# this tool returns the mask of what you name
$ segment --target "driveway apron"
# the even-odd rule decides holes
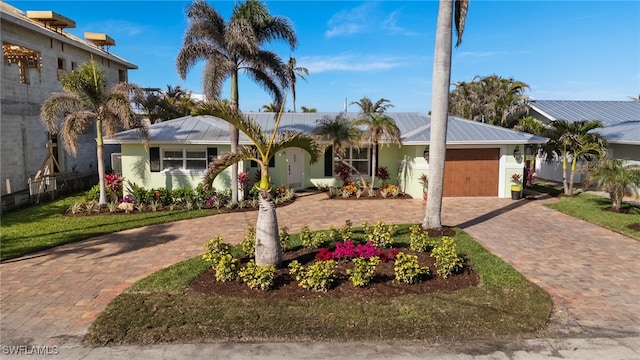
[[[640,257],[640,242],[630,238],[556,212],[542,205],[552,199],[531,201],[490,198],[445,198],[443,204],[443,225],[461,227],[486,248],[509,263],[528,278],[551,294],[555,307],[551,323],[552,330],[559,335],[640,335]],[[243,238],[247,226],[255,225],[257,213],[253,211],[225,214],[134,229],[97,237],[34,254],[0,264],[0,341],[2,345],[23,345],[48,346],[79,343],[91,323],[112,299],[136,281],[162,268],[202,253],[204,242],[216,235],[222,235],[226,242],[237,243]],[[387,223],[420,223],[424,215],[425,205],[422,200],[361,200],[357,201],[329,200],[325,194],[304,193],[292,204],[278,209],[279,226],[288,226],[290,232],[296,232],[306,224],[313,230],[343,225],[347,218],[357,225],[365,221],[373,222],[381,220]]]

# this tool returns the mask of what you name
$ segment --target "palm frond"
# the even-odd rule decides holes
[[[86,111],[76,111],[66,115],[62,123],[61,135],[64,147],[71,155],[75,157],[77,153],[77,143],[79,135],[83,134],[96,119],[96,114],[91,111],[84,110]]]
[[[324,152],[324,148],[310,135],[296,131],[286,131],[279,134],[277,139],[272,148],[272,154],[275,154],[280,151],[285,149],[294,147],[303,149],[305,151],[310,155],[310,163],[312,164],[316,163]]]
[[[53,134],[57,134],[59,130],[59,124],[67,113],[71,113],[86,110],[86,105],[78,95],[64,92],[66,93],[55,93],[48,97],[43,103],[41,107],[40,116],[41,121],[47,130]]]
[[[457,38],[456,47],[461,44],[465,26],[468,9],[469,4],[469,0],[455,0],[455,25],[457,34]]]
[[[213,182],[220,173],[233,164],[243,161],[251,160],[260,162],[256,149],[248,146],[242,146],[235,152],[226,152],[209,163],[202,180],[203,187],[207,188],[211,188]]]

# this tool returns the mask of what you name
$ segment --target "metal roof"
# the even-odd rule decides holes
[[[640,120],[640,101],[568,101],[546,100],[532,100],[529,104],[532,109],[552,121],[555,120],[575,121],[588,120],[601,120],[605,126],[608,126],[628,121],[636,121]]]
[[[229,144],[229,127],[228,123],[216,117],[206,115],[204,116],[187,116],[155,124],[149,126],[150,142],[161,143],[202,144]],[[547,139],[542,137],[497,126],[476,122],[455,117],[449,117],[447,144],[526,144],[545,143]],[[425,145],[430,143],[430,116],[418,113],[384,113],[394,119],[401,132],[403,144]],[[341,113],[335,112],[323,113],[282,113],[279,131],[293,130],[310,133],[315,129],[317,120],[327,117],[332,119]],[[277,113],[251,112],[244,114],[255,120],[268,133],[272,132]],[[140,133],[136,130],[129,130],[118,133],[112,139],[105,139],[105,143],[140,143]],[[243,144],[250,144],[249,140],[241,132],[239,142]],[[358,118],[362,114],[356,113],[346,113],[347,118],[352,119]]]
[[[599,128],[591,131],[600,134],[606,138],[609,143],[617,144],[640,145],[640,120],[638,121],[629,121],[609,126],[605,128]]]

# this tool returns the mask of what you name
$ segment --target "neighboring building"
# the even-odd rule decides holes
[[[108,88],[115,83],[128,80],[128,70],[137,68],[137,66],[109,52],[109,47],[115,45],[115,41],[103,33],[85,33],[85,41],[63,30],[76,27],[74,21],[52,11],[21,11],[1,1],[1,36],[3,61],[1,93],[1,194],[6,194],[9,187],[12,193],[27,189],[29,178],[37,173],[48,153],[46,146],[49,137],[39,118],[41,104],[51,93],[61,91],[60,80],[69,72],[92,58],[104,68]],[[53,151],[62,172],[95,173],[97,169],[95,134],[95,128],[79,138],[77,157],[67,155],[61,145]],[[105,160],[109,163],[108,153]],[[53,142],[58,142],[54,135]]]
[[[600,120],[605,127],[594,131],[603,135],[609,143],[607,157],[632,160],[640,162],[640,101],[567,101],[545,100],[533,100],[529,102],[530,110],[529,115],[547,124],[557,120],[564,120],[570,122],[588,120]],[[547,163],[540,159],[536,163],[536,176],[543,179],[558,181],[562,181],[562,164],[558,161]],[[578,173],[575,178],[576,183],[586,180],[586,175]]]
[[[210,116],[188,116],[151,125],[149,129],[150,144],[147,150],[141,142],[136,130],[120,132],[104,143],[121,144],[121,169],[125,180],[146,188],[168,188],[195,187],[201,180],[209,159],[230,150],[229,125],[221,119]],[[477,196],[510,197],[511,176],[516,173],[522,174],[525,160],[524,154],[526,146],[545,143],[548,139],[496,126],[450,117],[448,128],[444,196]],[[417,198],[421,198],[422,188],[418,181],[419,176],[429,171],[428,158],[430,131],[430,116],[416,113],[384,113],[395,120],[401,132],[403,145],[380,146],[377,163],[379,167],[386,166],[391,177],[390,182],[400,185],[405,192]],[[275,186],[281,184],[298,189],[321,185],[340,186],[341,182],[335,175],[339,163],[335,162],[330,148],[316,164],[309,164],[309,156],[303,150],[290,148],[274,156],[269,174]],[[316,121],[325,117],[334,118],[340,113],[282,113],[279,131],[293,130],[310,133],[316,128]],[[366,148],[348,150],[347,159],[369,179],[372,170],[371,152]],[[257,122],[268,133],[272,132],[274,121],[274,113],[245,113]],[[224,189],[230,187],[230,172],[228,168],[215,180],[214,187]],[[239,171],[249,171],[253,177],[258,168],[246,162],[239,165]],[[251,145],[250,140],[240,133],[240,145]],[[352,119],[361,115],[349,112],[346,116]]]

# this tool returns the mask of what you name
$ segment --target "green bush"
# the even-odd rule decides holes
[[[353,236],[353,225],[351,220],[346,220],[344,226],[339,230],[340,232],[341,239],[342,241],[351,240]]]
[[[462,264],[462,260],[457,254],[455,239],[447,236],[443,236],[441,241],[435,245],[431,252],[431,256],[435,259],[435,264],[438,275],[439,275],[445,278],[452,274],[456,270],[460,268]]]
[[[414,251],[420,252],[424,252],[428,250],[433,247],[434,241],[429,237],[427,232],[422,230],[421,225],[412,225],[410,228],[410,249]]]
[[[255,227],[251,226],[250,225],[247,229],[244,239],[242,240],[240,245],[241,245],[242,250],[247,256],[251,256],[256,253],[255,252],[256,240],[256,231]]]
[[[312,240],[313,235],[308,226],[304,225],[301,229],[299,233],[299,237],[302,245],[304,248],[311,249],[315,248],[316,247],[312,245],[313,243],[313,238]]]
[[[347,274],[350,275],[349,279],[355,287],[366,287],[370,285],[371,281],[375,275],[376,266],[380,263],[380,257],[372,257],[368,259],[369,260],[359,257],[353,259],[354,267],[351,269],[347,269]]]
[[[96,184],[87,191],[85,193],[85,198],[87,202],[94,201],[99,201],[100,192],[100,188],[99,184]]]
[[[284,226],[280,228],[279,235],[280,243],[282,251],[287,251],[291,249],[292,247],[291,242],[290,235],[288,231],[288,227]]]
[[[380,248],[391,247],[393,244],[395,234],[397,230],[397,225],[385,225],[385,222],[379,221],[371,228],[368,223],[364,223],[363,226],[366,225],[365,236],[367,237],[368,241],[372,241],[376,247]]]
[[[238,275],[238,260],[230,254],[225,254],[220,257],[217,263],[214,267],[216,280],[220,282],[227,282],[232,281],[236,279]]]
[[[193,189],[189,188],[176,188],[171,191],[170,195],[172,203],[183,204],[189,201],[195,201],[196,195]]]
[[[400,252],[397,254],[394,265],[395,280],[400,283],[413,284],[422,280],[424,276],[429,275],[430,272],[428,267],[422,267],[419,265],[417,256]]]
[[[301,287],[308,290],[325,292],[330,289],[335,279],[335,271],[337,263],[335,260],[321,261],[317,261],[305,268],[296,259],[289,264],[289,268],[292,275],[294,275],[296,280]]]
[[[231,245],[223,242],[223,238],[220,236],[216,236],[205,243],[205,253],[201,256],[205,261],[210,262],[215,266],[219,262],[221,257],[225,255],[231,254]]]
[[[158,188],[153,188],[146,191],[146,203],[149,204],[156,201],[164,205],[167,205],[171,203],[171,192],[163,187]]]
[[[254,260],[250,260],[245,267],[240,270],[239,275],[242,281],[247,284],[248,287],[252,289],[269,290],[275,285],[276,269],[275,265],[269,265],[263,266],[256,264]]]

